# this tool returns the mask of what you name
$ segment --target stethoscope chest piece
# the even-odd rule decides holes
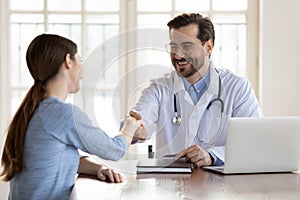
[[[173,101],[174,105],[174,117],[172,119],[172,123],[176,125],[182,124],[181,123],[181,118],[179,115],[178,117],[177,108],[176,102],[177,104],[176,100],[176,96],[174,93],[174,103]]]
[[[177,114],[177,111],[172,119],[172,123],[177,125],[181,124],[181,116],[180,118]]]

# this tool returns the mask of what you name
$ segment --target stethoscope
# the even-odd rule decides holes
[[[219,80],[218,95],[218,96],[210,101],[207,107],[208,110],[210,106],[215,102],[219,102],[221,105],[221,116],[223,115],[224,109],[224,102],[221,98],[221,80],[220,75],[218,76]],[[180,125],[181,123],[181,117],[178,115],[177,106],[176,94],[174,94],[174,117],[172,119],[173,124]],[[218,72],[217,68],[216,71]]]

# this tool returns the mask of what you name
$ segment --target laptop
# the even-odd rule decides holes
[[[300,155],[300,117],[264,117],[262,118],[230,118],[228,121],[228,127],[226,141],[225,159],[224,166],[210,166],[202,167],[205,169],[214,171],[225,174],[252,173],[279,172],[288,172],[297,171],[299,167]]]

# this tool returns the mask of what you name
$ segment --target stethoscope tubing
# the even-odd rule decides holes
[[[221,107],[221,115],[223,115],[224,109],[224,102],[221,98],[221,93],[222,85],[220,75],[218,76],[219,80],[218,90],[218,94],[217,98],[212,99],[209,103],[207,107],[208,110],[209,108],[213,103],[218,101],[219,103],[220,101]],[[176,94],[174,94],[174,117],[172,119],[173,124],[175,124],[179,125],[181,122],[181,116],[178,115],[177,102]]]

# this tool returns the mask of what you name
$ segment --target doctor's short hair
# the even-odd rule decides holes
[[[205,42],[211,39],[214,46],[215,37],[215,33],[214,26],[211,20],[208,16],[204,16],[200,14],[196,13],[184,13],[182,14],[177,16],[170,21],[168,23],[169,30],[174,29],[178,29],[185,26],[192,24],[194,24],[198,25],[198,33],[197,37],[201,42]]]

